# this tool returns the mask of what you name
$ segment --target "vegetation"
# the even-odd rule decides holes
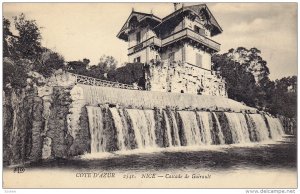
[[[213,55],[212,59],[213,65],[213,70],[218,71],[222,77],[226,80],[228,92],[228,97],[253,107],[255,107],[261,110],[267,111],[273,114],[280,114],[292,118],[292,117],[296,118],[297,112],[296,103],[297,105],[297,94],[296,90],[297,84],[297,76],[285,77],[279,80],[271,81],[269,78],[269,71],[266,61],[262,59],[260,50],[256,48],[247,49],[242,47],[235,49],[231,49],[226,53]]]
[[[11,24],[9,20],[3,17],[3,77],[4,89],[13,88],[24,88],[29,80],[34,80],[34,78],[30,72],[36,72],[42,76],[47,77],[51,76],[54,70],[64,68],[64,58],[59,54],[46,48],[41,45],[41,38],[40,29],[34,20],[30,20],[26,19],[25,15],[21,14],[20,16],[14,18],[14,26],[17,31],[17,35],[15,35],[10,31]]]
[[[112,81],[128,84],[131,84],[136,83],[140,86],[143,87],[145,84],[144,75],[144,71],[143,64],[141,63],[128,63],[126,65],[116,69],[117,70],[111,71],[108,74],[108,79]]]

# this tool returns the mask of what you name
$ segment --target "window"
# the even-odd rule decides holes
[[[205,29],[203,29],[195,25],[194,27],[194,31],[199,34],[204,35],[205,35]]]
[[[196,66],[201,67],[202,67],[202,55],[198,53],[196,53]]]
[[[141,32],[137,32],[136,37],[137,43],[138,45],[141,41]]]
[[[140,57],[136,57],[138,58],[134,58],[134,63],[140,63],[141,62]]]
[[[194,31],[199,34],[200,34],[200,28],[198,26],[194,26]]]

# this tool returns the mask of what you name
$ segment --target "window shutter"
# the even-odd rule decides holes
[[[196,66],[201,67],[202,67],[202,55],[198,53],[196,53]]]
[[[137,42],[137,44],[141,42],[141,32],[137,32],[136,36]]]

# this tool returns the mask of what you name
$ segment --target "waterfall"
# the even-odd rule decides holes
[[[108,152],[120,150],[120,151],[136,149],[151,149],[161,147],[196,146],[202,146],[216,144],[225,144],[240,143],[259,142],[269,140],[277,140],[284,134],[282,125],[279,119],[267,115],[255,114],[248,114],[229,112],[217,112],[189,111],[163,110],[159,109],[153,110],[115,108],[87,106],[87,109],[91,142],[91,152]]]
[[[262,115],[258,114],[251,114],[249,115],[252,120],[253,120],[255,127],[255,131],[257,135],[257,139],[258,141],[262,141],[269,140],[270,135],[265,120],[264,120]]]
[[[250,141],[250,136],[247,123],[245,116],[245,114],[239,113],[237,113],[240,123],[242,131],[243,137],[244,142],[249,143]]]
[[[169,125],[171,129],[172,141],[172,145],[175,146],[179,146],[181,145],[180,141],[179,132],[178,126],[175,114],[175,111],[169,111],[169,116],[165,118],[168,118],[168,121],[165,122],[169,123]]]
[[[138,148],[153,148],[158,146],[156,146],[155,137],[155,125],[154,114],[153,110],[143,110],[131,109],[127,109],[128,114],[131,119],[134,132],[135,135]]]
[[[163,111],[163,113],[166,125],[167,136],[169,145],[169,147],[172,147],[173,146],[172,141],[171,128],[170,124],[166,111]]]
[[[279,119],[278,118],[274,118],[267,115],[265,115],[266,118],[269,125],[269,127],[272,139],[280,139],[283,134],[284,134],[283,129],[283,127]]]
[[[230,128],[232,129],[232,135],[233,143],[245,143],[250,142],[249,134],[245,117],[242,113],[230,113],[226,112],[225,114],[228,120]]]
[[[126,134],[128,130],[127,129],[127,125],[124,125],[124,122],[122,122],[122,119],[119,113],[118,109],[114,108],[111,108],[109,109],[112,115],[112,116],[115,126],[117,133],[117,135],[118,143],[117,143],[119,150],[126,150],[125,140]]]
[[[201,136],[199,127],[197,121],[195,112],[191,111],[180,111],[178,112],[181,118],[183,126],[183,130],[185,135],[186,141],[187,146],[198,145],[199,145],[203,144],[201,140]]]
[[[223,133],[221,129],[221,126],[218,118],[215,112],[212,113],[214,118],[216,122],[217,130],[217,136],[219,140],[220,145],[221,144],[225,144],[225,141]]]
[[[102,152],[106,151],[105,148],[105,136],[103,132],[103,117],[102,112],[100,107],[95,107],[87,106],[88,117],[89,121],[89,125],[91,136],[91,151],[92,153],[97,152]]]
[[[203,136],[204,142],[206,145],[210,145],[212,144],[211,133],[212,128],[211,113],[207,112],[197,112],[198,115],[200,120],[200,128],[203,129]]]

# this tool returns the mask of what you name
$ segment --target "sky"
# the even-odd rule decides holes
[[[42,40],[42,45],[55,51],[63,55],[66,61],[79,60],[86,58],[90,59],[92,64],[97,64],[102,55],[109,55],[115,57],[120,65],[128,61],[127,52],[128,43],[115,37],[127,19],[133,9],[140,12],[152,13],[162,18],[174,11],[173,3],[3,3],[3,16],[8,19],[12,19],[12,17],[24,13],[28,19],[34,19],[41,28]],[[227,52],[231,48],[235,48],[242,46],[249,49],[255,47],[261,50],[263,59],[267,61],[270,72],[270,78],[273,80],[287,76],[297,75],[297,3],[207,3],[209,8],[222,28],[223,33],[212,38],[221,44],[221,53]]]

